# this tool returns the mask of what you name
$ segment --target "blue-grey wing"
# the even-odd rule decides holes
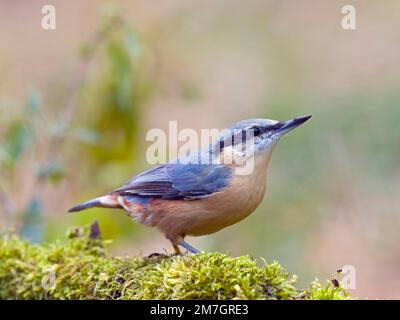
[[[216,164],[166,164],[155,167],[136,176],[126,184],[113,192],[121,194],[137,195],[145,197],[156,197],[173,200],[184,199],[194,199],[208,196],[225,188],[229,183],[231,175],[231,169],[225,166]]]

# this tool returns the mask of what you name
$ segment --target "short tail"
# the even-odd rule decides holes
[[[122,208],[119,203],[118,200],[118,196],[116,195],[105,195],[100,197],[81,203],[69,209],[68,212],[75,212],[94,207],[113,208]]]

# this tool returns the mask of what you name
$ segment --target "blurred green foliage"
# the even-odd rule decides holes
[[[47,184],[57,185],[67,177],[74,179],[74,171],[85,172],[84,176],[79,174],[75,179],[86,179],[80,184],[92,197],[94,192],[104,192],[105,184],[97,184],[95,180],[100,169],[107,168],[100,176],[104,180],[108,181],[111,174],[110,185],[116,180],[123,181],[113,174],[118,171],[121,177],[129,175],[136,156],[137,148],[137,135],[139,128],[143,106],[151,94],[154,85],[149,79],[146,51],[130,26],[126,23],[117,7],[107,5],[103,7],[103,17],[99,27],[81,48],[79,59],[80,66],[72,76],[70,93],[60,102],[55,115],[48,114],[39,93],[32,89],[28,91],[25,108],[13,120],[9,122],[0,146],[0,164],[1,200],[15,203],[16,199],[12,192],[21,182],[19,178],[22,171],[28,181],[33,181],[33,188],[26,204],[12,206],[13,221],[20,231],[22,236],[33,242],[37,242],[49,237],[56,237],[59,227],[60,217],[49,216],[43,220],[45,206],[43,202],[45,189]],[[120,217],[104,215],[100,213],[100,221],[106,220],[110,236],[115,234]],[[32,169],[25,168],[23,164],[27,157],[34,162]],[[86,218],[82,215],[71,217],[79,222],[85,222]],[[95,72],[91,72],[91,65],[96,65]],[[100,190],[92,185],[104,186]],[[86,180],[93,175],[94,180]],[[71,219],[64,216],[61,220]],[[70,167],[71,162],[76,164]]]
[[[11,121],[7,129],[0,148],[0,162],[1,172],[4,172],[15,169],[18,162],[28,148],[33,145],[37,129],[36,125],[36,121],[40,114],[41,110],[41,100],[38,92],[33,89],[31,89],[27,92],[26,101],[22,114],[20,117]]]
[[[115,16],[111,13],[111,17],[106,15],[104,22],[105,30],[112,25],[110,19],[119,26],[108,33],[103,42],[101,55],[94,60],[97,64],[97,72],[89,76],[82,89],[81,96],[74,121],[74,135],[78,142],[70,156],[77,165],[70,168],[71,176],[77,171],[85,173],[76,177],[82,192],[76,201],[85,200],[114,189],[128,179],[135,172],[135,163],[138,158],[140,145],[139,140],[143,111],[157,84],[150,71],[151,56],[145,46],[141,43],[136,34],[129,25],[123,22],[120,15]],[[84,212],[70,216],[71,221],[76,224],[84,224],[90,222],[95,215],[104,229],[105,236],[113,238],[140,234],[136,225],[127,221],[127,217],[119,212],[95,208],[89,212]],[[57,236],[61,231],[56,221],[48,221],[53,229],[50,238]],[[115,12],[113,7],[111,12]]]
[[[81,94],[81,99],[74,123],[76,127],[75,136],[85,144],[79,153],[88,155],[86,169],[90,172],[92,167],[95,172],[99,166],[110,166],[121,172],[126,172],[126,165],[131,165],[134,161],[137,150],[137,136],[144,106],[150,97],[155,84],[149,72],[149,56],[130,26],[117,20],[117,23],[121,24],[119,28],[108,34],[103,44],[104,56],[94,62],[101,63],[98,74],[91,76],[85,84]]]
[[[23,213],[22,220],[22,226],[20,232],[21,237],[28,240],[32,243],[38,243],[44,240],[43,237],[43,232],[44,226],[43,219],[43,206],[42,201],[40,197],[36,195],[34,195],[28,204],[26,209]]]

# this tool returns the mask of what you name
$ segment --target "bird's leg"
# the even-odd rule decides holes
[[[190,245],[182,239],[180,239],[178,243],[181,246],[187,250],[191,253],[200,253],[200,251]]]
[[[172,242],[173,247],[175,251],[175,252],[176,255],[180,255],[181,253],[180,249],[178,245],[176,243]]]

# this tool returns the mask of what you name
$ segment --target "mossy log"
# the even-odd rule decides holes
[[[251,258],[247,256],[234,257],[219,253],[205,253],[174,256],[154,255],[150,257],[111,257],[107,255],[105,248],[107,241],[100,240],[98,228],[94,225],[89,228],[72,228],[68,233],[68,240],[49,244],[32,245],[13,235],[2,235],[0,241],[0,299],[350,299],[348,294],[339,283],[332,284],[329,280],[323,287],[316,279],[308,287],[300,289],[295,287],[297,276],[288,274],[278,262],[267,263],[263,262],[261,267]]]

